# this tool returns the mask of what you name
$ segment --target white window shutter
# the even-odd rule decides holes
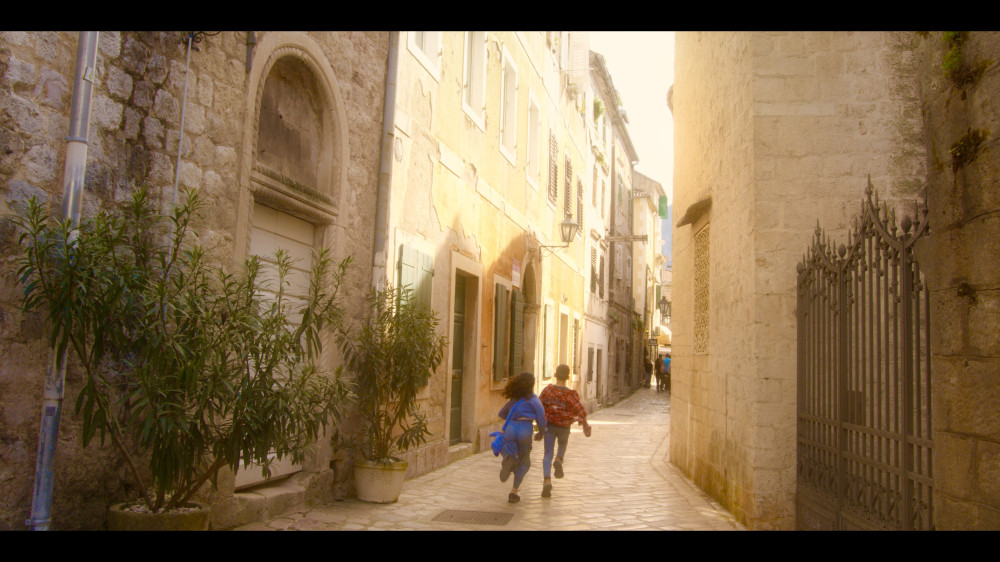
[[[587,83],[589,75],[589,32],[571,32],[569,35],[569,51],[568,72],[570,84],[578,88],[582,91],[585,87]]]

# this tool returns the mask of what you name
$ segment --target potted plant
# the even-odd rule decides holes
[[[207,481],[215,485],[219,470],[226,466],[235,472],[242,461],[257,463],[268,477],[269,454],[299,462],[327,424],[339,418],[350,389],[339,379],[320,372],[315,361],[321,349],[321,332],[340,322],[342,313],[335,300],[349,258],[335,267],[324,251],[317,254],[308,293],[298,308],[302,321],[295,327],[288,316],[294,306],[285,291],[290,258],[278,252],[273,296],[264,297],[265,271],[257,257],[247,259],[238,273],[228,273],[213,264],[193,238],[191,226],[201,204],[196,191],[189,191],[168,217],[158,213],[145,188],[137,188],[123,208],[84,220],[78,230],[53,217],[32,199],[18,221],[21,230],[18,278],[24,287],[24,309],[46,308],[51,329],[50,342],[57,350],[68,348],[83,372],[83,384],[74,406],[82,421],[82,440],[85,447],[99,434],[102,445],[107,437],[124,459],[140,493],[139,501],[109,509],[110,528],[137,528],[125,511],[143,512],[179,520],[181,511],[205,511],[191,500]],[[208,514],[204,512],[199,528],[207,528]]]
[[[366,299],[368,316],[354,333],[342,324],[336,337],[348,369],[354,376],[356,400],[361,421],[360,434],[355,438],[341,440],[359,450],[361,456],[355,462],[355,479],[359,500],[381,503],[391,503],[397,501],[409,465],[397,456],[413,447],[424,443],[428,434],[426,415],[418,408],[417,396],[442,361],[447,340],[436,332],[440,320],[427,305],[417,302],[408,287],[401,290],[391,287],[370,291]]]

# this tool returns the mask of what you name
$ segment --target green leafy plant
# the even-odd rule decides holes
[[[965,135],[951,146],[948,153],[951,154],[953,172],[957,172],[961,168],[975,160],[981,146],[989,135],[989,130],[973,130],[969,129]]]
[[[604,112],[605,108],[604,104],[602,100],[598,98],[594,98],[593,103],[593,112],[594,118],[595,124]]]
[[[993,62],[989,60],[981,60],[973,64],[965,62],[963,49],[969,38],[969,31],[951,31],[942,33],[942,40],[948,45],[948,50],[942,58],[942,69],[953,83],[956,88],[963,89],[979,81],[982,76]],[[963,91],[962,99],[966,99]]]
[[[384,464],[400,460],[397,455],[425,442],[428,434],[426,415],[418,408],[417,395],[443,360],[447,338],[436,333],[439,319],[429,307],[416,301],[407,287],[401,290],[391,287],[371,291],[367,297],[368,317],[356,331],[352,332],[342,325],[337,335],[337,342],[344,356],[348,370],[354,374],[358,409],[362,418],[360,433],[357,439],[342,439],[343,444],[358,447],[367,460]]]
[[[222,466],[236,471],[242,461],[259,464],[267,477],[271,454],[301,462],[305,450],[331,421],[340,420],[342,406],[351,397],[347,383],[319,371],[315,361],[321,350],[322,332],[342,322],[343,313],[335,301],[349,258],[335,266],[323,250],[316,255],[307,293],[296,309],[302,319],[296,326],[289,317],[296,305],[286,291],[291,260],[282,252],[277,253],[273,284],[257,256],[246,260],[237,275],[212,265],[204,249],[192,242],[191,224],[201,205],[197,192],[189,191],[169,216],[158,214],[146,190],[139,187],[119,210],[100,213],[73,229],[69,221],[54,218],[32,199],[25,213],[16,219],[21,230],[18,278],[24,287],[24,309],[46,308],[51,329],[50,344],[59,351],[69,348],[82,369],[85,381],[74,406],[82,419],[82,441],[86,447],[98,433],[102,445],[108,437],[128,465],[147,508],[154,512],[184,505],[207,480],[215,484]],[[148,475],[137,467],[148,458]]]

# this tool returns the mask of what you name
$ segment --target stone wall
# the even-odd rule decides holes
[[[716,346],[729,346],[733,362],[745,362],[754,356],[750,348],[748,312],[735,309],[739,296],[747,298],[752,282],[749,213],[752,208],[752,120],[751,35],[729,33],[677,33],[673,102],[675,129],[675,224],[674,228],[671,389],[671,461],[742,520],[749,501],[748,491],[752,488],[749,466],[752,443],[738,422],[749,417],[734,415],[746,409],[750,396],[734,394],[736,388],[729,386],[729,376],[750,373],[723,370]],[[733,205],[743,207],[742,215],[732,213]]]
[[[930,233],[918,246],[918,255],[931,295],[932,392],[934,441],[934,514],[936,529],[1000,529],[1000,334],[1000,268],[996,267],[1000,256],[1000,165],[995,139],[1000,130],[1000,74],[996,71],[1000,55],[1000,33],[970,32],[957,49],[962,66],[984,71],[967,82],[952,79],[942,67],[951,45],[941,33],[920,34],[917,53],[927,154]],[[976,143],[976,134],[982,134],[981,142]],[[967,158],[954,158],[962,152]]]
[[[845,238],[851,218],[857,214],[868,175],[883,198],[903,206],[911,203],[923,180],[923,151],[911,33],[778,32],[774,33],[678,33],[673,100],[676,142],[675,192],[678,209],[674,235],[674,342],[671,460],[752,529],[786,529],[794,527],[795,461],[795,270],[818,224],[835,239]],[[708,284],[706,353],[694,348],[697,283]],[[708,281],[696,278],[695,235],[710,224]]]
[[[364,291],[370,279],[374,198],[378,167],[381,121],[387,42],[385,33],[255,33],[258,49],[248,52],[247,32],[226,32],[204,37],[190,57],[190,70],[186,72],[186,50],[180,32],[101,32],[91,119],[83,212],[85,216],[123,199],[133,185],[146,184],[167,206],[172,197],[185,83],[187,87],[179,178],[179,188],[200,188],[210,211],[198,225],[198,236],[226,266],[246,252],[245,226],[249,193],[243,172],[254,135],[246,126],[255,126],[249,67],[262,62],[264,44],[302,46],[334,80],[344,127],[350,140],[344,165],[342,208],[334,234],[337,256],[352,255],[357,259],[348,281],[348,291]],[[75,32],[4,32],[0,34],[0,214],[19,210],[31,194],[59,205],[78,38]],[[30,509],[44,367],[48,353],[44,340],[45,326],[40,314],[22,314],[11,258],[16,253],[16,237],[8,223],[0,225],[0,254],[7,257],[0,266],[0,442],[0,529],[23,529]],[[83,375],[70,364],[56,456],[53,514],[54,529],[101,529],[106,506],[135,495],[124,466],[107,446],[80,447],[80,423],[71,410]],[[330,472],[327,452],[311,470]]]

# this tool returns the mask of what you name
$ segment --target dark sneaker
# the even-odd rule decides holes
[[[562,466],[562,462],[560,459],[556,459],[553,463],[554,473],[555,478],[563,478],[564,472]]]
[[[516,463],[516,457],[512,455],[504,456],[499,476],[501,482],[506,482],[514,468]]]
[[[548,484],[543,484],[543,489],[541,493],[541,497],[547,498],[551,497],[551,493],[552,487],[551,483],[546,483]]]
[[[514,493],[510,493],[508,499],[508,503],[518,503],[520,500],[520,496]]]

